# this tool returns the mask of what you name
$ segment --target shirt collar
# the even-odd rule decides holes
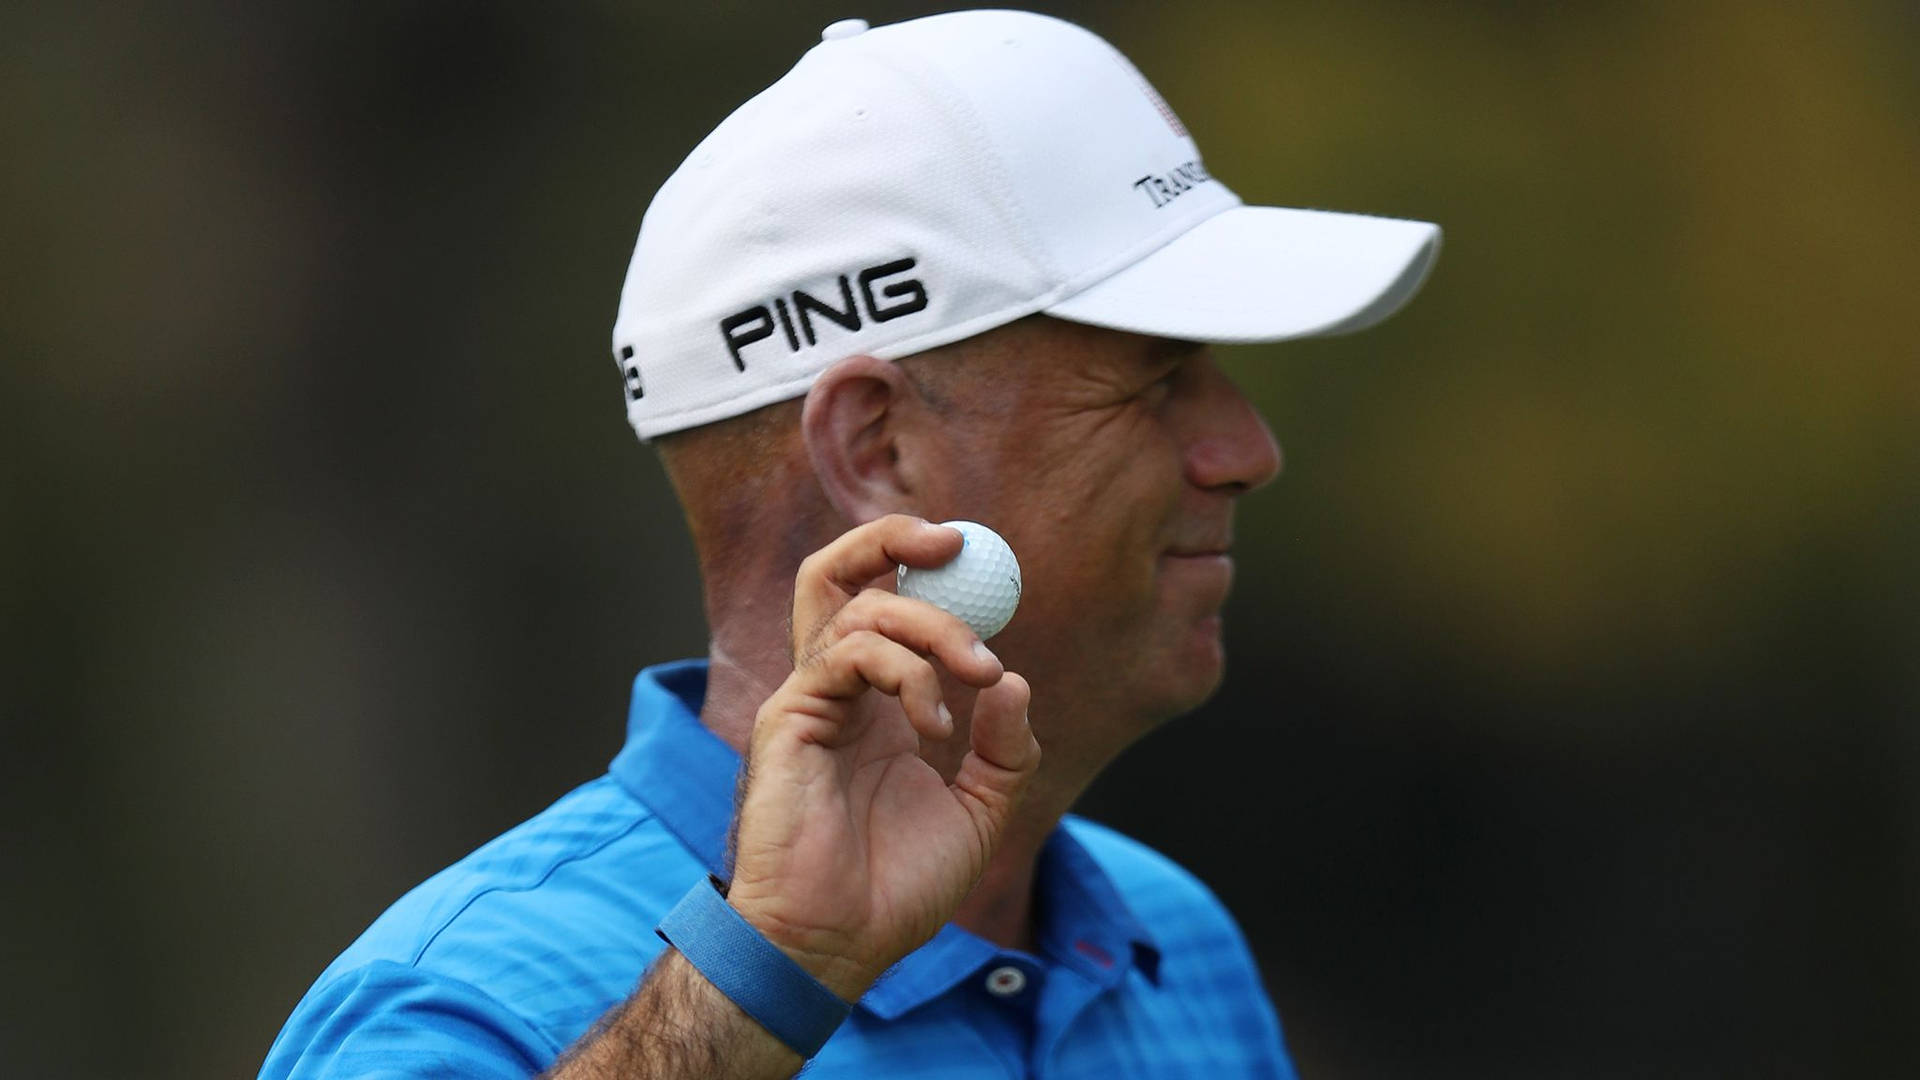
[[[642,804],[716,876],[726,878],[725,847],[732,814],[732,798],[741,757],[700,722],[698,713],[706,691],[707,665],[704,660],[688,660],[647,667],[635,679],[625,744],[608,769],[613,778]]]
[[[705,660],[687,660],[644,668],[635,679],[626,743],[611,764],[608,772],[716,876],[726,877],[725,855],[740,755],[701,723],[698,714],[705,695],[708,669]],[[1125,904],[1106,872],[1072,833],[1078,819],[1069,815],[1042,846],[1036,873],[1038,946],[1052,962],[1070,967],[1100,985],[1114,985],[1133,967],[1157,984],[1160,952],[1152,937]],[[1004,950],[949,922],[933,938],[897,963],[862,997],[861,1007],[890,1020],[943,994]]]
[[[942,995],[989,964],[1012,959],[1038,960],[1037,966],[1068,967],[1102,989],[1117,986],[1133,969],[1158,986],[1160,957],[1158,945],[1121,898],[1108,875],[1072,832],[1081,819],[1068,815],[1043,845],[1036,868],[1037,948],[1045,960],[998,946],[949,922],[934,937],[887,971],[863,997],[859,1005],[883,1019],[894,1019]]]
[[[1148,979],[1157,984],[1160,955],[1159,945],[1122,898],[1109,875],[1073,833],[1083,820],[1068,814],[1045,842],[1038,861],[1036,894],[1039,904],[1039,946],[1054,958],[1069,964],[1102,985],[1116,982],[1125,974],[1122,959],[1130,958]]]

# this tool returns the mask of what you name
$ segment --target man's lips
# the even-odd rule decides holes
[[[1234,530],[1230,521],[1216,521],[1209,522],[1193,521],[1166,545],[1163,554],[1169,557],[1194,559],[1229,556],[1234,540]]]
[[[1182,602],[1206,613],[1216,613],[1225,600],[1235,573],[1235,564],[1227,545],[1209,541],[1204,543],[1176,545],[1164,551],[1158,564],[1161,581],[1174,589],[1185,598]]]

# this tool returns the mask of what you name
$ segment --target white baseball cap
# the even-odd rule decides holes
[[[1180,120],[1126,58],[1096,35],[1059,19],[1017,11],[965,11],[872,28],[857,18],[833,23],[790,72],[724,120],[664,183],[645,214],[620,301],[612,345],[625,382],[630,423],[643,440],[803,395],[823,369],[856,352],[890,360],[968,337],[1034,313],[1132,332],[1206,342],[1267,342],[1356,331],[1386,318],[1416,293],[1438,251],[1441,230],[1431,223],[1312,210],[1248,206],[1210,173]]]

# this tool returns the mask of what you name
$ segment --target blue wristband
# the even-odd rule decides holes
[[[655,932],[677,950],[720,991],[776,1038],[806,1059],[811,1059],[849,1014],[852,1008],[749,924],[722,896],[719,882],[711,877],[695,885],[662,920]]]

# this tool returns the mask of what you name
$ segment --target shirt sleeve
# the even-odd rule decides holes
[[[538,1073],[555,1059],[559,1049],[526,1022],[480,990],[464,982],[389,961],[379,961],[334,975],[307,993],[276,1040],[259,1075],[264,1080],[343,1080],[348,1077],[393,1080],[418,1077],[525,1078]]]

